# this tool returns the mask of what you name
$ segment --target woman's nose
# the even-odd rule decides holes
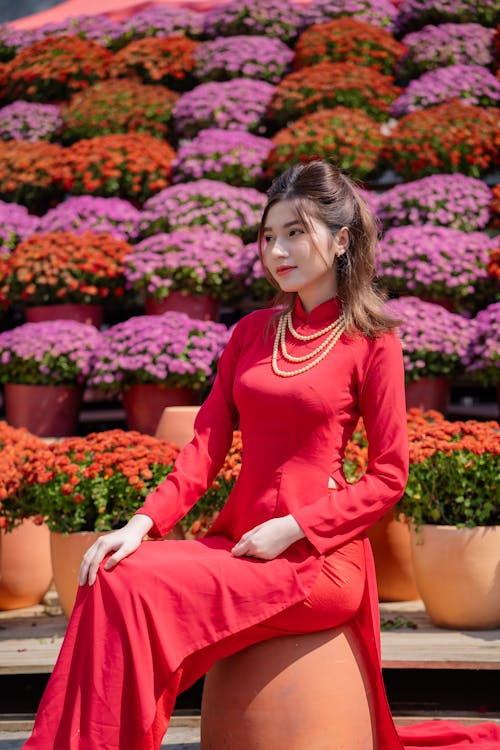
[[[272,251],[272,255],[276,257],[286,257],[288,253],[286,249],[282,243],[278,241],[273,242]]]

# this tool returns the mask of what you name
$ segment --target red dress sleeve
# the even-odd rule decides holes
[[[148,515],[153,520],[154,524],[148,535],[152,536],[164,536],[189,510],[197,501],[211,484],[223,463],[232,442],[234,428],[238,420],[238,415],[232,394],[235,368],[239,351],[239,334],[237,325],[219,360],[216,377],[210,393],[198,412],[194,425],[194,439],[184,447],[177,457],[173,471],[166,478],[146,499],[144,503],[136,513]]]
[[[368,340],[368,355],[359,366],[358,404],[366,429],[369,443],[367,472],[356,484],[343,486],[294,512],[294,516],[309,540],[320,553],[325,553],[343,544],[358,535],[382,517],[387,510],[401,498],[407,480],[409,463],[402,349],[399,339],[393,334],[386,334],[379,338]]]

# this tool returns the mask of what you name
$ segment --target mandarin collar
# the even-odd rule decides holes
[[[294,314],[303,322],[311,324],[325,321],[332,322],[338,318],[342,309],[341,301],[338,296],[329,299],[313,308],[310,313],[306,312],[298,295],[297,294],[293,310]]]

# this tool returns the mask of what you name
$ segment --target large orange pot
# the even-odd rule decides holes
[[[55,585],[61,606],[65,614],[69,618],[73,608],[78,589],[78,573],[83,555],[86,551],[102,534],[95,532],[87,532],[83,531],[66,534],[50,532],[50,548]]]
[[[415,579],[411,554],[410,535],[408,524],[402,513],[397,519],[395,510],[391,510],[383,518],[367,530],[374,556],[379,601],[389,602],[415,600],[420,598]]]
[[[423,525],[417,531],[411,527],[411,549],[417,585],[430,618],[436,626],[457,629],[488,629],[500,627],[500,526],[465,528],[457,528],[453,526]]]
[[[49,540],[49,529],[43,524],[38,526],[30,519],[26,519],[17,528],[10,532],[0,532],[0,610],[8,610],[31,606],[40,602],[47,591],[52,579],[52,571]]]
[[[173,443],[182,449],[194,436],[194,422],[200,408],[199,406],[185,405],[187,406],[176,406],[166,407],[163,412],[155,432],[155,437]]]

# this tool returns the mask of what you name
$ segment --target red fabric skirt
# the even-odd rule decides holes
[[[277,635],[313,632],[351,622],[365,652],[367,669],[374,684],[380,750],[400,750],[404,747],[395,729],[383,688],[367,582],[371,561],[366,559],[366,540],[356,539],[328,555],[308,596],[304,600],[275,613],[262,619],[228,634],[225,628],[216,636],[208,614],[213,605],[224,606],[222,566],[234,564],[225,544],[192,542],[152,542],[144,544],[109,573],[101,569],[94,587],[81,587],[59,658],[40,705],[32,736],[24,745],[25,750],[159,750],[178,693],[188,688],[219,659]],[[500,728],[490,723],[466,728],[451,722],[431,722],[399,730],[407,750],[425,747],[457,749],[467,745],[480,750],[500,749]],[[196,580],[197,597],[190,597],[185,580]],[[252,590],[246,590],[246,596],[252,598]]]

